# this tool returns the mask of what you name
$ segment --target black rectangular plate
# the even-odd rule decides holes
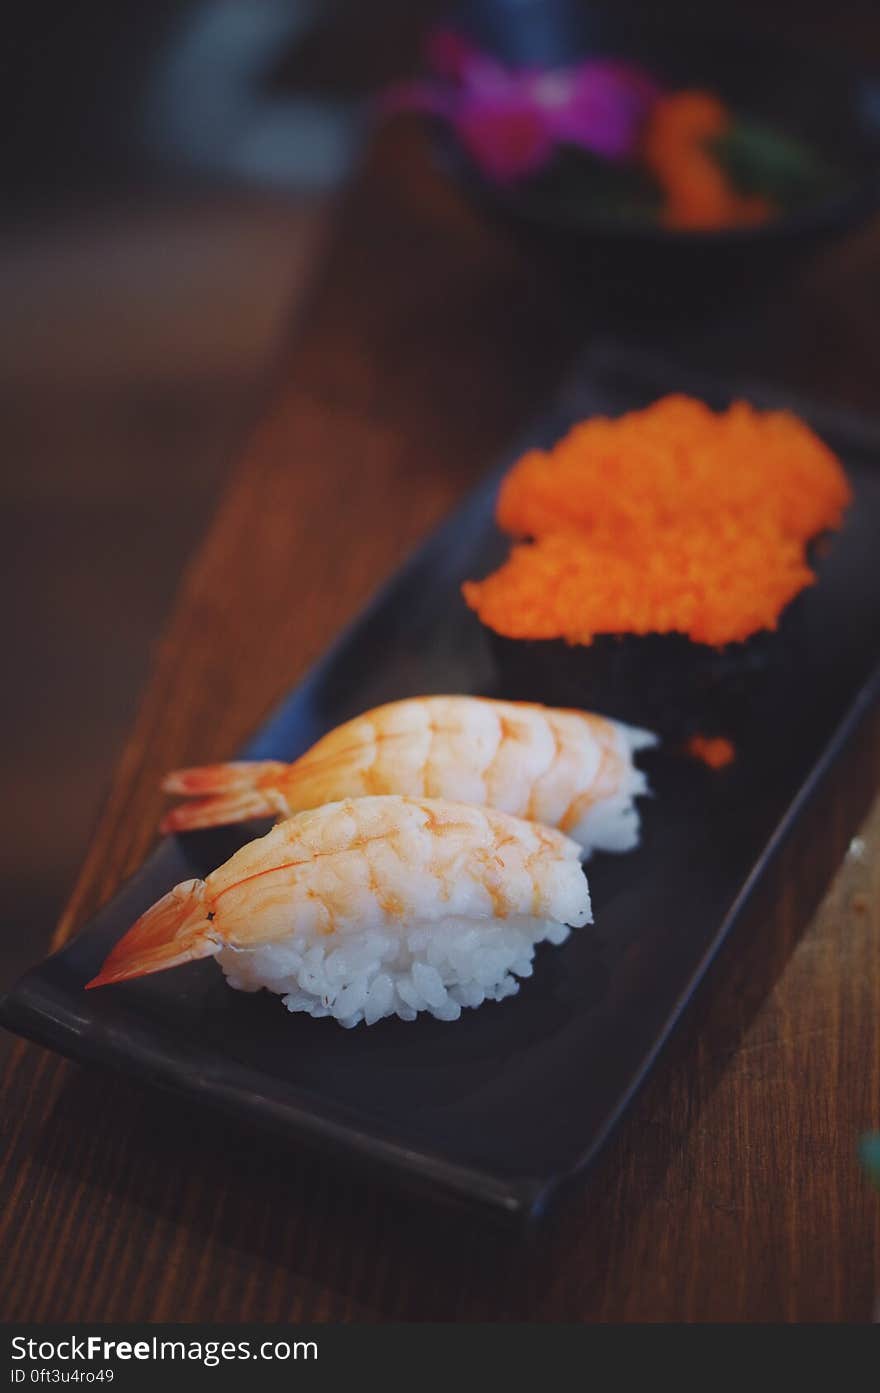
[[[112,944],[144,909],[179,880],[208,873],[245,838],[238,828],[164,841],[122,891],[69,945],[26,975],[1,1002],[0,1019],[8,1028],[77,1059],[112,1067],[227,1111],[245,1126],[263,1126],[447,1197],[477,1203],[521,1223],[540,1216],[561,1184],[588,1167],[642,1080],[712,958],[756,888],[809,794],[877,696],[880,620],[875,547],[880,531],[880,432],[869,423],[793,403],[840,452],[857,499],[803,606],[798,636],[774,676],[771,699],[758,693],[733,766],[717,775],[668,748],[649,758],[656,799],[643,802],[643,844],[627,857],[597,856],[588,867],[597,925],[574,933],[564,947],[540,949],[535,974],[514,998],[465,1013],[458,1023],[388,1021],[346,1032],[331,1021],[289,1015],[277,999],[234,993],[209,961],[97,993],[82,991]],[[243,755],[292,759],[338,722],[383,701],[426,692],[469,692],[517,697],[501,685],[484,632],[459,597],[460,581],[485,572],[504,549],[491,521],[499,471],[489,477],[415,555],[260,730]],[[672,389],[695,391],[719,405],[733,394],[608,351],[583,365],[555,409],[525,444],[552,442],[573,419],[600,411],[615,414]],[[753,389],[750,399],[768,406],[781,401]],[[555,702],[551,683],[542,698]]]

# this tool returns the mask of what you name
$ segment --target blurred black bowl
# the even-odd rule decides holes
[[[799,141],[834,172],[833,182],[816,195],[758,225],[703,231],[674,230],[654,221],[611,214],[588,203],[583,176],[573,169],[571,178],[581,181],[575,192],[558,169],[551,179],[502,186],[487,179],[465,154],[447,125],[434,126],[435,149],[445,168],[484,207],[540,249],[608,291],[660,303],[670,299],[712,300],[761,289],[808,253],[858,227],[880,208],[880,78],[782,39],[754,35],[740,27],[706,28],[563,0],[484,0],[462,8],[452,19],[478,43],[510,65],[562,67],[589,56],[619,58],[642,65],[669,89],[707,88],[717,93],[733,112]]]

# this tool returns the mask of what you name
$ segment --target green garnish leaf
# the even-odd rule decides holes
[[[712,143],[712,149],[730,177],[741,191],[765,196],[782,205],[796,204],[820,197],[838,182],[840,177],[822,156],[806,144],[758,121],[737,117],[728,131]]]
[[[859,1148],[859,1157],[863,1167],[875,1186],[880,1190],[880,1133],[867,1134],[860,1139]]]

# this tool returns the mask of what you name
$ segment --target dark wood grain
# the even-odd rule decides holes
[[[709,983],[587,1188],[535,1250],[514,1249],[474,1224],[428,1210],[123,1081],[86,1072],[21,1043],[13,1053],[2,1122],[5,1157],[0,1222],[0,1312],[9,1320],[483,1320],[863,1320],[869,1317],[880,1249],[880,1206],[855,1165],[857,1135],[880,1120],[880,965],[876,948],[880,815],[876,807],[819,912],[809,921],[877,786],[876,723],[834,775],[786,853],[778,881],[713,970]],[[176,765],[227,756],[382,579],[537,410],[590,326],[590,306],[473,216],[429,170],[416,133],[401,128],[382,138],[348,199],[306,320],[288,349],[282,389],[237,468],[183,583],[138,716],[57,940],[63,942],[139,863],[155,836],[159,774]],[[870,355],[880,303],[880,229],[872,229],[805,273],[752,321],[721,335],[679,326],[675,348],[713,361],[866,406],[878,386]]]

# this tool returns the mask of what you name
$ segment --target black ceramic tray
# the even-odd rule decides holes
[[[589,868],[597,925],[575,933],[561,949],[540,949],[535,974],[513,999],[465,1012],[458,1023],[392,1021],[344,1032],[331,1021],[289,1015],[271,996],[234,993],[210,961],[96,993],[82,990],[112,944],[149,904],[179,880],[202,875],[226,858],[245,834],[229,829],[163,842],[133,879],[71,944],[26,975],[4,998],[0,1018],[7,1027],[76,1059],[109,1066],[223,1110],[246,1128],[267,1127],[364,1168],[377,1165],[396,1178],[524,1222],[540,1216],[561,1186],[588,1167],[645,1075],[720,944],[750,899],[810,794],[879,693],[880,595],[876,579],[876,539],[880,534],[880,433],[874,426],[795,404],[842,455],[855,489],[855,503],[823,566],[822,584],[809,592],[772,684],[757,688],[734,765],[717,774],[667,748],[648,761],[656,798],[643,804],[643,845],[629,856],[596,856]],[[427,691],[519,695],[501,686],[485,634],[458,596],[461,579],[482,573],[503,548],[492,523],[495,472],[421,549],[259,731],[243,754],[291,759],[337,722],[382,701]],[[530,441],[552,442],[575,416],[628,409],[672,388],[696,390],[720,403],[731,394],[606,357],[585,367]]]

